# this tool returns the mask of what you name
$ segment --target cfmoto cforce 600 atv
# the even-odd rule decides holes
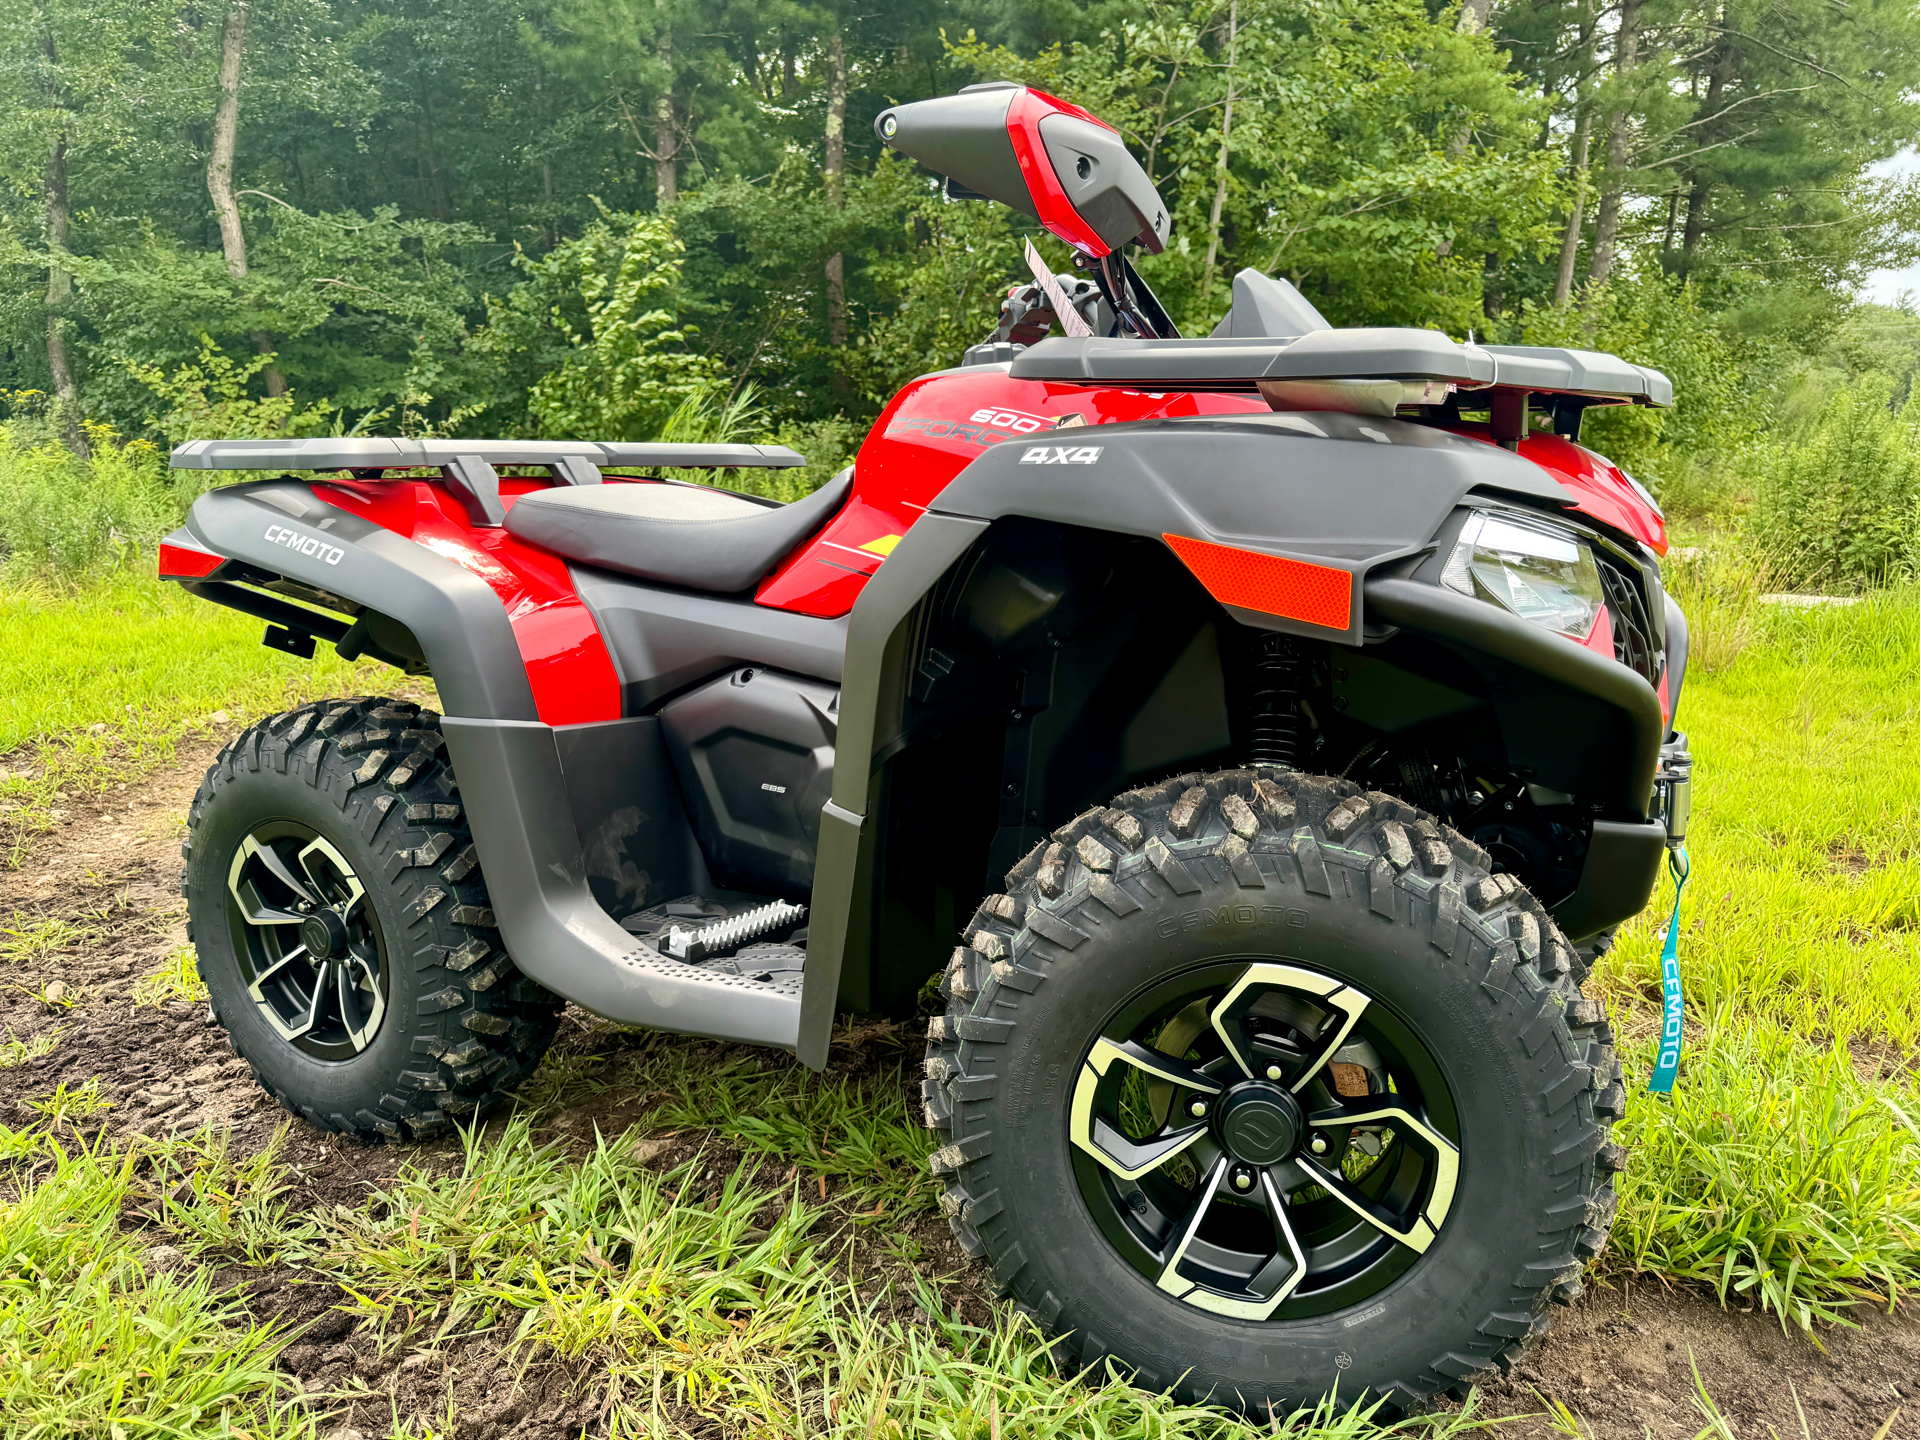
[[[289,472],[208,492],[161,551],[161,574],[268,623],[266,644],[305,657],[319,640],[433,679],[445,716],[390,699],[339,699],[272,716],[225,746],[193,803],[184,889],[211,1005],[265,1088],[314,1125],[365,1139],[431,1137],[507,1094],[538,1064],[566,1001],[614,1021],[786,1049],[820,1068],[837,1013],[905,1013],[940,969],[923,1089],[943,1203],[959,1239],[1074,1361],[1116,1360],[1143,1384],[1262,1412],[1341,1388],[1412,1405],[1510,1361],[1579,1285],[1613,1218],[1623,1082],[1603,1007],[1580,990],[1595,946],[1644,906],[1687,813],[1684,739],[1674,732],[1688,633],[1659,580],[1663,519],[1643,489],[1575,438],[1588,406],[1669,403],[1665,377],[1599,353],[1461,344],[1429,330],[1331,328],[1293,286],[1245,270],[1213,335],[1182,338],[1124,254],[1165,244],[1167,208],[1112,129],[1039,91],[997,84],[884,112],[880,138],[946,175],[949,191],[1022,209],[1074,250],[1078,270],[1016,289],[965,365],[913,381],[885,408],[848,471],[786,506],[657,472],[798,465],[781,447],[356,439],[192,442],[175,466]]]

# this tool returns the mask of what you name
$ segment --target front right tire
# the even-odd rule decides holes
[[[977,912],[942,981],[948,1011],[932,1023],[923,1098],[943,1143],[932,1159],[956,1235],[1035,1319],[1070,1366],[1114,1361],[1146,1388],[1232,1406],[1260,1419],[1338,1391],[1384,1398],[1404,1411],[1511,1362],[1547,1325],[1547,1305],[1578,1295],[1582,1268],[1605,1244],[1624,1154],[1608,1137],[1626,1099],[1602,1006],[1580,996],[1574,953],[1535,899],[1458,834],[1399,801],[1346,783],[1267,768],[1178,777],[1082,815],[1024,860]]]

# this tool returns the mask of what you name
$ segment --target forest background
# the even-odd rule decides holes
[[[1338,325],[1431,325],[1458,337],[1605,348],[1669,372],[1680,400],[1672,411],[1599,414],[1587,437],[1645,480],[1671,511],[1763,543],[1783,585],[1850,589],[1914,568],[1916,311],[1859,300],[1867,276],[1915,261],[1916,181],[1871,171],[1916,141],[1917,23],[1914,0],[1025,0],[848,0],[0,0],[0,399],[0,556],[10,571],[85,564],[124,547],[190,496],[159,493],[159,447],[193,437],[337,432],[647,438],[660,433],[779,436],[810,456],[803,488],[842,465],[896,386],[948,364],[990,328],[1031,224],[997,206],[943,200],[931,176],[881,149],[870,123],[883,107],[1005,76],[1088,106],[1122,130],[1174,209],[1174,242],[1140,267],[1187,333],[1204,333],[1227,307],[1232,273],[1246,265],[1293,280]]]

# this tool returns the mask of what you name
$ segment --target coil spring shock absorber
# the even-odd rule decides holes
[[[1297,766],[1301,750],[1300,696],[1304,686],[1305,661],[1298,640],[1276,632],[1263,632],[1256,637],[1249,694],[1248,753],[1250,762]]]

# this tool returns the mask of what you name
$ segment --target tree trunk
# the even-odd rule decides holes
[[[43,181],[46,239],[48,251],[48,278],[45,298],[48,359],[56,401],[57,418],[67,445],[82,458],[90,457],[90,448],[79,422],[79,397],[66,344],[64,307],[72,292],[72,274],[60,263],[70,252],[70,215],[67,185],[66,136],[59,133],[50,146]]]
[[[1217,166],[1217,183],[1210,211],[1208,248],[1205,259],[1201,300],[1204,307],[1210,299],[1220,239],[1221,223],[1228,181],[1229,147],[1235,99],[1236,57],[1238,30],[1238,0],[1230,0],[1227,58],[1227,85]]]
[[[208,189],[218,221],[226,265],[235,281],[245,279],[248,273],[245,237],[233,191],[232,171],[237,132],[240,79],[248,14],[247,0],[232,0],[224,31],[218,79],[219,90],[207,176]]]
[[[1614,65],[1618,87],[1610,117],[1606,154],[1606,167],[1597,210],[1596,227],[1588,280],[1597,286],[1608,281],[1614,262],[1626,182],[1626,172],[1632,115],[1632,109],[1625,91],[1625,81],[1636,67],[1643,0],[1623,0]]]
[[[1490,22],[1493,0],[1464,0],[1457,22],[1457,32],[1465,34],[1475,34],[1485,30]]]
[[[828,99],[825,127],[825,177],[828,202],[836,210],[844,209],[845,202],[845,133],[847,98],[847,72],[844,39],[837,29],[828,41],[826,50]],[[830,344],[837,348],[847,345],[848,333],[843,254],[836,252],[825,265]]]
[[[237,134],[240,83],[248,12],[248,0],[232,0],[223,34],[222,53],[218,78],[219,90],[207,176],[209,194],[217,216],[226,266],[235,282],[245,280],[249,270],[244,230],[233,189],[232,173]],[[261,373],[268,397],[284,397],[288,388],[282,372],[270,362]],[[264,329],[250,333],[258,354],[272,355],[276,346],[273,335]]]
[[[1685,216],[1682,229],[1681,256],[1678,273],[1684,277],[1691,271],[1697,249],[1704,237],[1709,189],[1706,180],[1697,180],[1688,192]]]
[[[671,209],[678,200],[677,163],[678,135],[673,96],[673,48],[671,27],[666,14],[667,0],[655,0],[658,14],[657,55],[664,75],[662,89],[655,106],[656,137],[655,154],[657,205],[661,211]]]
[[[1561,243],[1553,295],[1554,306],[1565,306],[1570,299],[1575,269],[1585,220],[1586,186],[1591,134],[1591,110],[1584,107],[1577,120],[1574,146],[1572,188],[1569,213]]]

